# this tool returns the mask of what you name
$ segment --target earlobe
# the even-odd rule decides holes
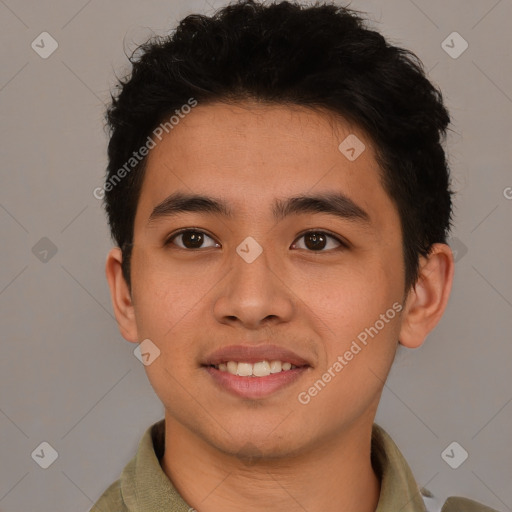
[[[122,253],[120,247],[115,247],[110,250],[107,256],[105,268],[105,273],[109,286],[114,312],[121,334],[127,341],[134,342],[138,342],[137,330],[136,326],[134,310],[131,294],[122,272]]]
[[[453,281],[454,263],[452,252],[448,244],[434,244],[428,256],[420,259],[420,273],[416,284],[410,291],[407,297],[403,315],[399,338],[401,344],[408,348],[417,348],[422,345],[428,335],[441,319],[447,305]]]

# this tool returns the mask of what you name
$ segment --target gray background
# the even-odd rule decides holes
[[[115,76],[128,70],[125,54],[154,32],[162,34],[184,15],[193,12],[209,13],[224,2],[65,0],[40,1],[0,0],[0,81],[1,149],[0,230],[1,236],[0,297],[1,341],[0,374],[0,509],[4,512],[49,511],[87,511],[110,483],[114,481],[133,454],[146,427],[163,417],[163,408],[147,380],[143,366],[133,355],[134,345],[124,340],[117,330],[104,273],[105,256],[111,245],[103,210],[91,191],[101,185],[106,163],[106,136],[103,129],[103,109]],[[415,51],[423,61],[432,80],[442,88],[454,122],[448,143],[456,200],[456,224],[452,242],[457,251],[456,275],[453,292],[444,318],[420,350],[401,349],[384,390],[377,420],[392,436],[408,460],[420,485],[427,486],[441,501],[450,495],[465,495],[502,511],[512,510],[512,433],[511,329],[512,307],[511,236],[512,200],[511,147],[512,77],[510,60],[512,0],[398,0],[378,1],[352,1],[352,7],[368,12],[375,25],[393,41]],[[59,47],[47,60],[40,57],[30,45],[45,30],[57,40]],[[447,465],[440,453],[455,440],[470,454],[457,470]],[[47,469],[40,468],[30,455],[45,440],[58,452],[58,459]],[[455,60],[440,45],[455,30],[470,44],[467,50]],[[58,251],[43,253],[51,247],[46,236]]]

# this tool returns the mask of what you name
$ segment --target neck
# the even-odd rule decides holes
[[[202,512],[237,512],[241,510],[249,512],[267,512],[274,509],[284,512],[375,512],[380,497],[380,481],[371,465],[371,432],[373,421],[366,420],[365,425],[355,424],[342,434],[296,456],[252,462],[242,462],[237,458],[216,449],[166,414],[166,437],[165,452],[161,462],[163,470],[185,501]]]

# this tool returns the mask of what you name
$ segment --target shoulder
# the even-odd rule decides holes
[[[103,493],[98,500],[90,510],[89,512],[123,512],[127,510],[125,506],[122,498],[121,491],[120,479],[112,483]]]
[[[443,505],[441,512],[499,512],[495,510],[480,503],[467,498],[456,496],[452,496],[447,499]]]

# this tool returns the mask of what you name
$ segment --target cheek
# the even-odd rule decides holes
[[[297,399],[307,413],[305,421],[310,421],[316,425],[322,417],[333,425],[345,424],[349,419],[359,417],[378,403],[383,386],[393,362],[396,350],[399,327],[399,319],[398,314],[392,303],[376,300],[355,306],[351,303],[351,309],[346,308],[346,313],[339,319],[337,324],[331,326],[337,337],[331,336],[334,341],[325,341],[324,346],[326,355],[304,387]],[[395,308],[401,305],[395,302]]]
[[[315,313],[312,318],[318,318],[329,339],[336,337],[336,341],[349,340],[356,335],[363,329],[373,323],[397,300],[401,299],[400,289],[401,281],[395,274],[387,271],[387,266],[376,260],[372,262],[367,258],[361,265],[349,265],[327,272],[323,269],[309,272],[307,278],[296,283],[297,294],[307,306],[309,310]]]
[[[390,265],[391,256],[387,260],[381,255],[367,256],[362,264],[343,267],[336,273],[332,272],[328,278],[320,273],[307,281],[316,283],[314,287],[310,283],[303,291],[304,300],[314,315],[309,315],[315,321],[318,332],[325,333],[324,342],[325,358],[318,369],[320,375],[329,370],[336,375],[336,379],[326,375],[327,380],[331,378],[330,391],[324,394],[323,400],[336,402],[341,397],[349,401],[351,395],[358,396],[362,392],[354,393],[358,389],[366,389],[367,398],[372,397],[382,384],[379,378],[385,379],[394,358],[400,325],[399,311],[401,307],[403,276],[399,274],[401,265]],[[332,367],[339,357],[344,359],[342,371],[336,371],[340,366]],[[369,386],[368,382],[373,382],[376,386]]]
[[[171,334],[170,330],[190,309],[187,292],[190,296],[190,282],[188,288],[183,282],[183,277],[179,279],[169,271],[165,271],[161,265],[157,265],[149,258],[139,257],[133,267],[132,282],[134,306],[137,325],[140,334],[159,344],[164,344]]]
[[[209,272],[204,267],[201,272],[186,271],[181,267],[169,265],[169,262],[162,258],[156,263],[156,258],[147,258],[143,262],[141,257],[138,262],[136,281],[134,279],[134,297],[136,322],[140,340],[149,338],[160,350],[158,364],[146,367],[149,379],[157,383],[161,380],[176,391],[175,381],[169,381],[169,373],[174,376],[180,376],[180,380],[194,378],[189,372],[194,372],[196,367],[196,351],[192,349],[200,338],[204,337],[202,325],[206,322],[205,309],[209,307],[208,301],[217,281],[215,272]]]

